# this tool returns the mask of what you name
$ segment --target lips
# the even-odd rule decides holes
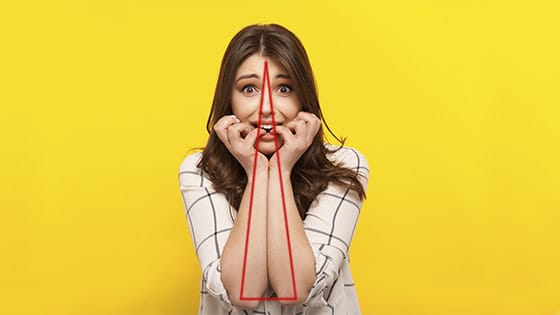
[[[268,134],[269,133],[273,130],[273,125],[261,125],[261,128],[265,130]]]
[[[275,140],[275,137],[273,133],[267,133],[260,136],[260,141],[271,142]]]
[[[273,130],[274,126],[274,124],[270,121],[265,121],[267,122],[261,122],[261,128],[266,131],[267,134],[271,134]],[[254,122],[251,124],[256,128],[258,127],[258,123]],[[276,123],[275,125],[277,126],[282,125],[282,123]]]

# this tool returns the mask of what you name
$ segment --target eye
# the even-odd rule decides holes
[[[291,91],[292,90],[290,86],[288,85],[283,84],[278,87],[278,91],[282,94],[289,94]]]
[[[241,93],[242,92],[246,94],[251,94],[256,93],[256,87],[253,85],[246,85],[241,89]]]

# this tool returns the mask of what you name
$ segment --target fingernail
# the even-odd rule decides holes
[[[231,117],[235,119],[238,124],[240,121],[235,115],[231,115]]]

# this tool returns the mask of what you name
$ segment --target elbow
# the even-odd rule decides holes
[[[244,309],[248,311],[255,310],[258,306],[260,301],[259,298],[263,297],[266,288],[256,287],[257,286],[248,287],[244,289],[244,296],[242,299],[240,290],[241,284],[238,280],[237,282],[237,277],[233,278],[234,277],[229,278],[222,273],[222,279],[226,280],[223,281],[228,297],[232,305],[236,307]]]
[[[296,297],[294,298],[285,299],[281,299],[279,300],[280,304],[285,305],[300,305],[304,303],[306,299],[308,294],[301,294],[298,290],[298,293]],[[294,296],[292,295],[282,295],[286,297],[290,296]]]
[[[302,283],[296,284],[297,290],[294,298],[293,288],[292,287],[286,288],[283,290],[279,290],[278,297],[293,297],[289,299],[279,299],[280,304],[285,305],[299,305],[303,304],[306,300],[312,287],[314,280],[310,279],[306,279],[309,280],[305,282],[305,284]]]
[[[230,279],[226,276],[226,281],[223,281],[228,297],[232,305],[238,308],[244,309],[248,311],[252,311],[256,309],[259,304],[259,299],[252,299],[256,296],[261,298],[264,294],[264,290],[259,294],[260,290],[254,290],[254,288],[248,288],[244,289],[245,295],[242,299],[240,290],[241,284],[237,281],[227,281],[236,279]],[[224,274],[222,272],[222,278],[224,278]]]
[[[280,304],[285,305],[283,306],[292,305],[302,305],[305,300],[305,296],[299,295],[294,299],[290,299],[282,300],[284,299],[279,300]]]
[[[236,308],[241,308],[248,311],[252,311],[256,309],[259,303],[259,300],[249,300],[245,299],[241,300],[239,296],[235,297],[230,296],[230,300],[233,306],[238,307]]]
[[[248,311],[251,311],[257,308],[259,301],[258,299],[253,299],[255,295],[249,294],[242,298],[239,289],[240,285],[238,287],[236,282],[236,286],[233,288],[227,285],[225,286],[228,298],[233,306],[244,309]],[[262,294],[256,296],[262,296]]]
[[[306,270],[296,270],[295,280],[293,283],[291,277],[271,277],[270,282],[271,287],[279,298],[279,303],[283,305],[302,305],[306,300],[317,279],[315,273],[314,265],[308,265],[311,267]],[[294,290],[294,285],[295,287],[295,293]]]

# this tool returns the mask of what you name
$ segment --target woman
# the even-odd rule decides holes
[[[369,173],[367,161],[357,150],[341,145],[337,147],[324,143],[323,122],[329,131],[320,109],[314,79],[307,55],[299,39],[291,32],[279,24],[249,25],[234,36],[224,54],[207,126],[210,135],[205,150],[186,157],[180,167],[179,180],[190,231],[202,270],[199,314],[296,314],[359,314],[360,310],[349,266],[348,252],[366,190]]]

